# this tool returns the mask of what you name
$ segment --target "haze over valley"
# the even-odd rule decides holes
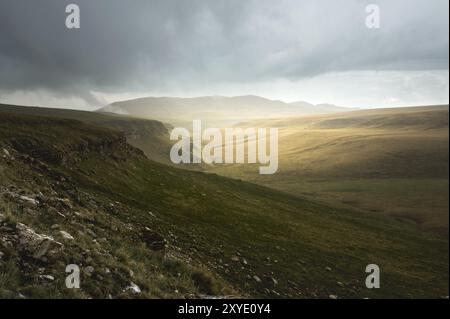
[[[275,101],[257,96],[249,96],[231,97],[215,96],[191,98],[150,97],[127,101],[115,102],[98,110],[100,112],[109,112],[150,119],[155,119],[168,122],[174,125],[179,124],[189,125],[192,120],[200,119],[207,125],[214,127],[223,127],[247,120],[265,118],[275,118],[293,116],[298,116],[344,112],[355,110],[354,108],[341,107],[329,104],[314,105],[306,102],[299,102],[287,103],[280,101]]]

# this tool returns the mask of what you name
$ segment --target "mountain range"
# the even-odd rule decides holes
[[[100,112],[115,113],[150,119],[154,119],[171,123],[176,125],[185,124],[195,119],[200,119],[210,125],[221,126],[234,124],[238,122],[261,118],[274,118],[326,114],[346,112],[356,110],[353,108],[342,107],[330,104],[320,104],[316,105],[305,102],[299,102],[287,103],[277,100],[272,100],[257,96],[251,95],[234,97],[212,96],[189,98],[163,97],[149,97],[117,102],[111,104],[98,110]]]

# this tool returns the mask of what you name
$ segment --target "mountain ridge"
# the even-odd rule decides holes
[[[321,104],[315,105],[304,102],[298,102],[288,103],[278,100],[273,100],[258,96],[252,95],[230,97],[222,96],[208,96],[187,98],[171,97],[147,97],[130,100],[118,101],[97,110],[97,112],[110,112],[120,114],[124,114],[144,118],[150,118],[169,122],[175,124],[182,122],[191,121],[194,119],[200,119],[208,123],[223,126],[246,120],[261,118],[271,118],[325,114],[352,111],[357,109],[337,106],[329,104]]]

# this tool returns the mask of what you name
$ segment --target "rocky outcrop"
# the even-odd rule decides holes
[[[80,161],[93,153],[119,161],[125,161],[130,158],[135,157],[144,157],[143,152],[127,143],[126,135],[124,132],[90,126],[76,120],[51,120],[51,124],[55,126],[64,126],[64,128],[76,127],[80,129],[83,129],[87,132],[80,138],[75,138],[66,143],[44,138],[40,136],[14,135],[4,137],[6,142],[0,149],[3,154],[0,154],[6,159],[11,158],[14,153],[27,160],[27,162],[39,161],[53,165],[63,165],[68,166]],[[21,125],[25,125],[45,128],[48,120],[28,118],[21,118]],[[4,119],[13,121],[15,116],[11,118]]]
[[[162,236],[155,232],[149,229],[145,229],[142,234],[142,239],[151,250],[156,252],[160,252],[164,253],[166,246],[166,241]]]
[[[18,235],[18,245],[19,249],[28,254],[35,259],[44,260],[48,257],[51,257],[56,255],[63,249],[63,245],[55,240],[50,236],[45,235],[36,233],[33,229],[21,223],[16,224],[16,228]]]

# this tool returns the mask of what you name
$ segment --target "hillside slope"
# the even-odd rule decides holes
[[[98,126],[116,130],[123,132],[128,142],[132,145],[144,151],[147,157],[158,162],[169,163],[168,155],[170,151],[171,143],[168,130],[171,126],[155,120],[138,118],[110,113],[102,113],[64,109],[47,108],[26,106],[10,105],[0,104],[0,112],[4,112],[22,115],[28,115],[45,116],[54,118],[71,119]]]
[[[233,165],[209,167],[209,171],[258,183],[295,194],[305,196],[337,205],[359,209],[364,211],[390,215],[416,223],[424,229],[448,236],[448,224],[449,124],[449,115],[448,106],[431,106],[406,108],[363,110],[339,114],[309,117],[259,120],[241,124],[241,126],[258,127],[279,127],[279,169],[276,174],[269,176],[260,176],[256,168],[248,165],[240,166]]]
[[[333,294],[341,298],[358,297],[428,297],[437,298],[448,295],[448,241],[418,231],[415,227],[392,219],[324,205],[259,186],[210,174],[180,170],[150,161],[138,150],[127,144],[123,134],[72,120],[12,114],[0,111],[0,143],[2,155],[0,159],[1,213],[0,238],[0,294],[12,297],[178,297],[193,298],[208,294],[260,297],[325,298]],[[69,290],[64,287],[65,267],[69,263],[79,264],[83,270],[81,290]],[[382,271],[382,289],[369,290],[364,285],[366,264],[378,263]],[[45,240],[52,245],[43,253],[34,245]],[[161,236],[167,240],[166,257],[162,257],[160,249]]]

